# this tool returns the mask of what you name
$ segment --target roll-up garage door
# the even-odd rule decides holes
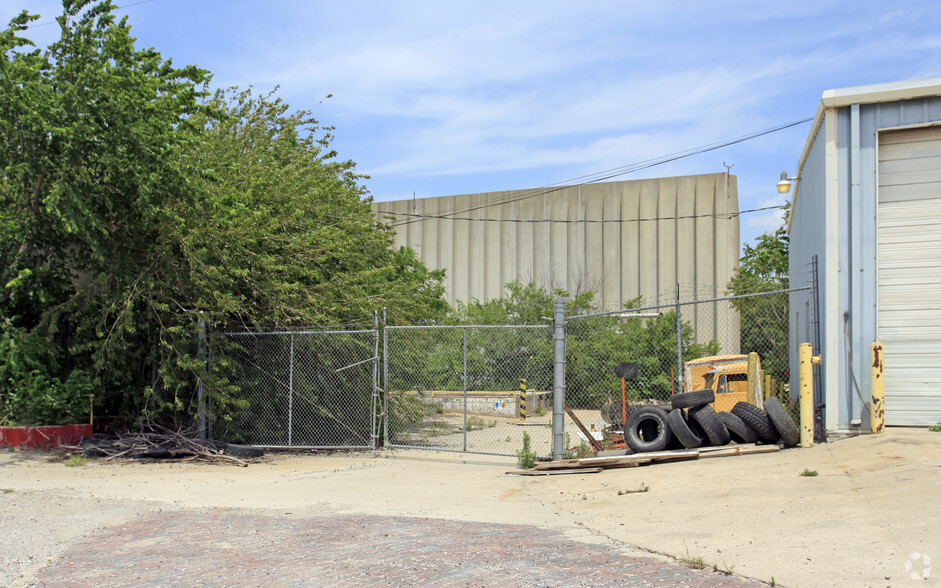
[[[878,337],[885,347],[885,395],[886,423],[890,425],[931,425],[941,421],[941,127],[884,132],[879,137],[878,264]]]

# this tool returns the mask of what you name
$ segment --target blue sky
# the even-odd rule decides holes
[[[541,187],[704,146],[812,117],[824,89],[941,76],[941,1],[663,1],[659,2],[455,1],[145,0],[116,1],[141,46],[152,46],[179,65],[194,64],[214,72],[214,87],[253,85],[260,92],[280,86],[279,95],[297,109],[311,109],[322,124],[336,126],[334,145],[342,158],[355,161],[376,201]],[[783,168],[793,174],[810,125],[806,123],[753,140],[619,177],[624,179],[721,172],[728,163],[737,177],[741,210],[782,204],[774,186]],[[0,0],[0,17],[5,23],[22,8],[43,15],[38,24],[49,23],[62,6],[55,0]],[[742,214],[743,242],[780,225],[780,216],[775,211]],[[29,35],[41,46],[57,35],[57,24],[35,27]]]

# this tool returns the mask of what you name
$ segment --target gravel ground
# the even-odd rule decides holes
[[[151,579],[135,585],[171,585],[173,580],[158,569],[139,569],[116,559],[112,569],[96,565],[128,548],[120,535],[143,532],[136,547],[166,549],[171,572],[187,550],[174,540],[175,529],[216,529],[229,518],[233,529],[244,529],[247,523],[288,525],[284,541],[295,540],[290,525],[301,518],[312,530],[332,529],[321,517],[347,521],[354,532],[363,523],[388,528],[436,529],[504,525],[524,525],[539,537],[551,529],[557,542],[656,556],[669,567],[690,558],[701,558],[708,569],[735,571],[729,582],[756,580],[787,586],[872,586],[941,585],[935,563],[941,555],[941,509],[941,434],[922,429],[891,428],[883,434],[855,437],[806,449],[608,470],[598,474],[534,477],[505,475],[517,466],[514,458],[409,450],[278,455],[246,468],[223,465],[91,460],[85,467],[70,467],[42,452],[0,452],[0,585],[113,585],[124,568]],[[491,551],[506,560],[494,569],[515,565],[516,546],[530,543],[522,534],[509,546],[499,545]],[[429,553],[409,554],[419,568],[445,551],[429,543]],[[331,574],[371,572],[325,560]],[[217,549],[237,549],[240,542],[210,534]],[[315,543],[299,542],[298,553],[307,555]],[[291,584],[295,575],[284,575],[280,585]],[[415,543],[400,537],[398,543],[405,548]],[[206,543],[203,537],[194,537],[190,544]],[[126,557],[147,556],[132,550]],[[465,540],[456,534],[455,546]]]
[[[3,538],[0,553],[0,586],[22,586],[36,571],[55,559],[77,540],[116,524],[125,522],[144,513],[157,512],[162,507],[142,502],[114,501],[97,498],[81,498],[57,495],[49,492],[19,491],[3,487],[0,491],[0,527]]]

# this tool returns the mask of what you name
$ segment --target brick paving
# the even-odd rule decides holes
[[[32,586],[388,586],[419,585],[458,586],[622,586],[743,587],[764,584],[702,570],[691,570],[679,564],[609,546],[576,542],[558,531],[533,526],[496,524],[407,517],[340,515],[306,517],[249,513],[236,510],[189,510],[152,513],[79,541],[34,578]]]

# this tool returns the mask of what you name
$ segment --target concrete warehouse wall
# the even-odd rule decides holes
[[[493,299],[503,296],[505,283],[517,280],[575,292],[594,290],[600,297],[599,304],[606,310],[616,310],[635,297],[642,296],[646,305],[675,303],[676,284],[680,283],[682,300],[722,296],[739,258],[739,227],[736,177],[725,173],[600,183],[575,186],[496,192],[373,203],[373,209],[397,230],[396,244],[411,246],[429,267],[447,269],[447,302]],[[738,352],[738,317],[726,309],[713,305],[682,311],[695,324],[699,341],[708,334],[720,340],[726,353]]]

